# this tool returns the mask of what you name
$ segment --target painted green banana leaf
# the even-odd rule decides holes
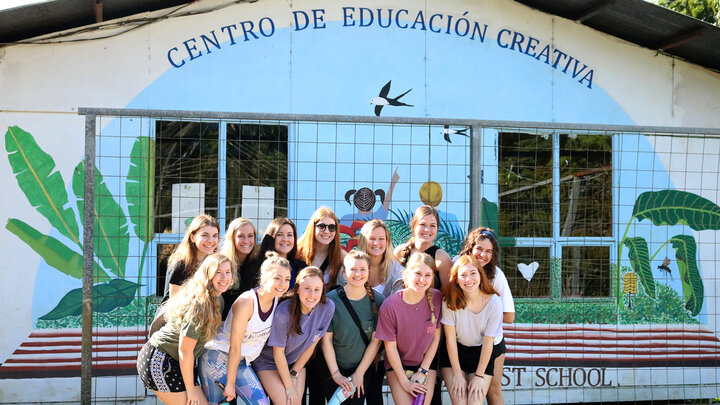
[[[677,235],[670,239],[672,246],[676,251],[676,259],[683,288],[683,293],[686,303],[685,307],[695,316],[699,314],[702,308],[704,296],[704,289],[703,282],[698,269],[696,258],[697,248],[695,239],[691,236],[687,235]]]
[[[720,230],[720,207],[711,201],[692,193],[676,190],[661,190],[642,193],[636,200],[633,211],[633,216],[639,220],[648,219],[655,225],[669,225],[684,224],[696,231],[703,230]]]
[[[653,298],[656,297],[654,277],[650,265],[648,246],[644,238],[640,237],[636,237],[632,238],[625,238],[622,243],[629,248],[628,257],[634,271],[637,275],[647,295]]]
[[[105,183],[102,174],[95,168],[95,175],[94,246],[96,256],[104,267],[120,278],[124,278],[130,241],[127,219],[122,208],[117,202]],[[74,170],[72,186],[77,201],[78,211],[83,218],[84,210],[84,176],[85,164],[82,160]]]
[[[43,215],[57,231],[81,247],[78,222],[74,212],[70,207],[66,207],[68,199],[65,183],[60,173],[56,169],[55,163],[51,156],[41,149],[31,134],[16,126],[8,127],[5,137],[6,149],[8,153],[8,159],[20,187],[31,205],[36,208],[39,213]]]
[[[107,283],[93,285],[93,311],[103,313],[109,312],[115,309],[126,306],[132,302],[136,291],[140,285],[126,280],[118,279],[114,279]],[[60,301],[53,310],[39,318],[41,320],[55,320],[63,318],[67,316],[78,316],[82,314],[82,288],[77,288],[68,292]]]
[[[129,218],[134,227],[135,234],[145,243],[149,243],[154,237],[154,196],[155,144],[154,140],[145,136],[139,136],[133,146],[130,157],[130,165],[126,181],[126,198],[128,205]]]
[[[6,229],[16,235],[38,253],[47,264],[63,273],[75,278],[81,279],[83,275],[83,256],[67,247],[65,244],[50,236],[41,233],[21,220],[11,218],[6,225]],[[106,272],[100,268],[97,264],[94,264],[94,281],[99,282],[106,281],[110,279]]]

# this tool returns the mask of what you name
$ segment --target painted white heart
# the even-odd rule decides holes
[[[518,269],[527,281],[531,281],[532,278],[537,270],[539,266],[538,262],[531,262],[530,264],[518,263],[517,265]]]

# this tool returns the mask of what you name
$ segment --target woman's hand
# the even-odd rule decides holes
[[[408,380],[403,381],[402,385],[403,389],[407,392],[413,397],[417,397],[417,395],[421,394],[426,392],[427,388],[424,384],[416,380]]]
[[[456,374],[454,373],[452,377],[448,388],[454,397],[461,399],[464,399],[466,394],[467,388],[467,382],[465,378],[462,373]]]
[[[193,387],[189,387],[186,391],[187,400],[186,405],[199,405],[200,403],[200,398],[204,395],[201,390],[202,389],[198,386],[191,386]]]
[[[365,394],[364,391],[364,375],[362,374],[358,374],[358,372],[354,373],[350,376],[354,385],[355,385],[355,394],[356,392],[358,398],[360,398],[360,396]]]
[[[354,390],[349,380],[338,371],[333,374],[332,378],[335,383],[339,386],[342,387],[343,391],[349,396],[353,393],[354,393]]]
[[[224,391],[223,389],[223,394],[226,398],[228,402],[232,400],[236,397],[235,385],[235,381],[228,381],[228,382],[225,386]]]
[[[300,404],[300,396],[298,395],[298,391],[297,391],[294,383],[290,387],[286,387],[285,392],[287,400],[286,404],[291,405]]]
[[[483,384],[485,377],[481,377],[474,374],[469,383],[468,390],[468,398],[474,401],[479,401],[484,398],[485,393],[483,391]]]
[[[419,371],[417,371],[409,377],[409,380],[415,382],[419,382],[419,383],[424,385],[427,379],[427,375],[422,373]]]

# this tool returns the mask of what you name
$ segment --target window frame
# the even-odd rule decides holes
[[[482,131],[482,140],[480,162],[483,175],[481,183],[481,195],[487,199],[496,202],[500,208],[499,189],[499,153],[500,137],[503,132],[524,133],[540,136],[545,133],[552,138],[552,237],[514,237],[516,247],[537,247],[549,249],[550,263],[550,297],[516,297],[517,302],[557,301],[562,302],[612,302],[616,301],[618,280],[617,259],[617,237],[619,230],[618,218],[619,208],[616,202],[619,194],[618,164],[619,153],[616,147],[618,134],[609,131],[575,130],[550,130],[528,127],[523,128],[507,127],[484,127]],[[572,133],[580,135],[606,135],[611,137],[611,174],[612,178],[611,191],[611,236],[593,237],[579,237],[561,236],[560,195],[560,136]],[[594,247],[610,247],[609,278],[609,295],[605,297],[574,297],[562,295],[562,248],[571,246]],[[507,235],[497,235],[502,237]]]

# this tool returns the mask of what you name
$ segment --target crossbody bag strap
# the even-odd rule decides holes
[[[360,332],[362,338],[367,347],[370,343],[370,341],[362,327],[360,320],[357,314],[353,308],[346,295],[344,288],[338,288],[338,295],[343,302],[347,309],[353,320]]]

